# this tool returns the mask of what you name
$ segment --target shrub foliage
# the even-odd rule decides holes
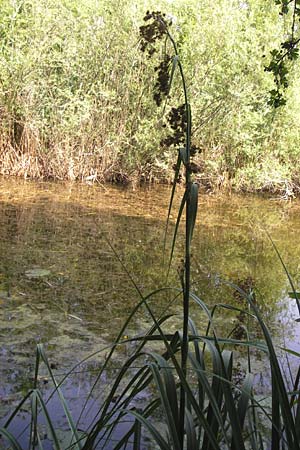
[[[108,4],[104,1],[50,0],[2,0],[0,23],[1,44],[0,61],[0,173],[41,178],[127,181],[132,180],[170,180],[172,173],[172,149],[165,145],[170,124],[164,124],[154,113],[155,106],[151,101],[152,84],[161,63],[158,52],[147,62],[140,51],[139,25],[145,13],[144,1],[118,0]],[[194,144],[202,150],[198,155],[199,172],[198,177],[206,188],[231,187],[242,190],[281,190],[285,193],[297,190],[299,185],[299,82],[292,72],[297,69],[298,61],[286,76],[289,86],[285,96],[286,104],[277,112],[268,101],[268,93],[273,87],[273,74],[264,69],[270,64],[270,51],[281,42],[285,27],[285,19],[279,15],[281,5],[271,0],[220,0],[216,2],[191,0],[187,2],[161,0],[159,7],[170,21],[181,58],[186,68],[186,77],[194,113]],[[147,8],[156,10],[157,5],[147,1]],[[270,160],[274,162],[271,176],[269,170]],[[174,80],[174,91],[178,81]]]

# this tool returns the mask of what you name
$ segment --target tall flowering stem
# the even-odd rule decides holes
[[[155,86],[153,98],[158,106],[160,106],[164,98],[168,99],[175,70],[178,67],[184,96],[184,104],[177,108],[173,108],[168,116],[168,121],[173,133],[161,142],[161,145],[170,145],[181,146],[178,150],[178,162],[175,169],[178,175],[180,165],[184,164],[185,187],[185,191],[183,199],[186,208],[185,223],[185,246],[184,265],[181,280],[183,291],[183,323],[181,353],[181,368],[185,379],[187,374],[188,340],[188,328],[191,269],[191,239],[196,217],[198,192],[198,186],[192,180],[191,149],[193,157],[196,147],[191,147],[191,112],[183,68],[180,59],[176,43],[169,31],[170,21],[168,21],[165,15],[158,11],[150,13],[148,10],[144,19],[147,24],[140,27],[141,43],[141,50],[146,53],[150,59],[157,51],[155,45],[157,41],[163,39],[171,43],[173,50],[173,55],[171,58],[166,52],[160,64],[156,69],[158,76]],[[186,394],[184,389],[181,385],[180,392],[180,401],[178,422],[181,432],[180,441],[182,450],[184,446],[184,430],[186,399]],[[177,180],[175,176],[172,196],[174,192],[174,187]]]

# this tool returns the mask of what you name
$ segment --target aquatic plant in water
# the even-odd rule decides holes
[[[87,430],[80,430],[80,419],[87,413],[84,407],[76,423],[73,418],[63,394],[63,381],[57,382],[42,345],[37,346],[35,377],[33,387],[12,414],[0,432],[7,440],[11,448],[20,450],[21,446],[9,430],[10,425],[27,401],[31,401],[31,419],[28,448],[45,448],[39,428],[40,416],[47,422],[48,435],[55,449],[125,449],[158,448],[166,450],[219,450],[223,449],[242,450],[247,448],[263,450],[268,448],[296,450],[300,448],[299,370],[293,382],[292,391],[288,390],[269,331],[256,304],[252,287],[247,290],[233,284],[227,283],[239,296],[241,308],[221,304],[215,305],[211,311],[202,299],[191,290],[191,244],[197,214],[198,196],[198,185],[193,180],[193,174],[196,170],[191,159],[197,149],[192,146],[192,118],[183,69],[176,43],[170,32],[171,22],[161,11],[147,12],[140,30],[141,36],[141,49],[149,59],[158,56],[161,60],[155,70],[157,75],[153,98],[157,105],[165,110],[171,99],[171,88],[178,73],[183,94],[178,94],[180,106],[172,106],[166,117],[170,133],[162,139],[162,146],[171,145],[176,148],[177,158],[167,222],[167,231],[178,178],[183,168],[185,180],[185,188],[178,212],[171,248],[168,271],[171,264],[180,222],[185,210],[185,245],[183,258],[179,271],[180,286],[160,288],[145,296],[112,246],[108,243],[134,287],[140,299],[121,329],[113,345],[100,351],[103,355],[103,362],[85,406],[92,397],[96,387],[103,390],[103,402]],[[41,364],[45,365],[54,387],[53,395],[57,396],[64,410],[69,429],[62,442],[55,424],[55,417],[50,416],[42,391],[38,386],[38,377]],[[255,396],[251,349],[265,353],[269,358],[272,390],[271,405],[262,402]],[[218,336],[215,320],[218,310],[229,309],[247,318],[244,322],[244,334],[239,336]],[[149,303],[165,293],[175,302],[181,298],[183,314],[182,326],[175,331],[170,332],[168,325],[173,315],[166,310],[156,317]],[[120,347],[133,343],[133,349],[118,371],[107,393],[104,392],[106,372]],[[151,319],[152,325],[144,334],[130,338],[126,337],[126,331],[140,309],[145,311]],[[234,350],[245,347],[247,355],[247,371],[240,379],[236,379],[234,369]],[[205,316],[205,323],[196,324],[189,316],[190,301],[195,303]],[[263,337],[262,341],[252,340],[250,332],[252,322],[258,323]],[[298,302],[298,295],[286,270],[295,297]],[[121,436],[118,430],[125,422],[127,425]],[[150,393],[143,401],[139,401],[145,391]],[[112,444],[112,438],[117,435],[119,440]],[[76,371],[78,364],[65,377]],[[157,50],[160,43],[163,48],[162,53]],[[263,420],[264,428],[259,424]]]

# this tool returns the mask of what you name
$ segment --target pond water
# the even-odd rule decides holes
[[[168,281],[166,281],[168,258],[164,258],[164,235],[170,188],[163,186],[153,186],[136,189],[107,186],[27,182],[13,179],[0,179],[0,313],[0,419],[5,417],[31,385],[34,371],[36,344],[43,343],[57,376],[61,375],[88,355],[110,344],[133,307],[139,300],[139,295],[126,271],[127,270],[140,290],[145,294],[166,284],[180,286],[177,273],[181,260],[184,234],[180,231]],[[290,289],[286,275],[268,235],[272,237],[297,287],[300,283],[299,259],[300,251],[300,201],[286,202],[274,199],[243,196],[214,196],[200,194],[198,216],[193,242],[192,261],[193,290],[210,306],[219,302],[233,304],[241,302],[221,280],[228,280],[245,288],[254,288],[262,312],[274,336],[296,351],[300,351],[296,304],[287,296]],[[83,403],[84,393],[89,391],[95,371],[101,361],[103,352],[81,368],[80,373],[70,378],[65,389],[75,414]],[[139,313],[126,332],[128,336],[135,335],[151,325],[151,319],[144,313]],[[239,318],[228,313],[217,318],[217,324],[224,335],[234,327]],[[257,369],[257,390],[263,392],[267,387],[266,369],[262,363]],[[183,192],[179,190],[171,218],[167,250],[170,250],[177,209]],[[170,298],[166,295],[156,297],[152,304],[153,311],[158,314],[168,305]],[[181,307],[179,301],[171,306],[171,312],[180,315]],[[197,310],[192,307],[191,314],[197,321]],[[121,350],[119,358],[126,358],[126,350]],[[16,425],[21,430],[22,417]],[[58,407],[54,402],[53,411]]]

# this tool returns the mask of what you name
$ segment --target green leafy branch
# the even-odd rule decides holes
[[[295,61],[299,56],[299,45],[300,39],[299,35],[296,35],[297,29],[296,22],[300,20],[300,0],[275,0],[275,4],[280,6],[280,16],[291,14],[291,31],[287,38],[281,43],[280,49],[273,49],[271,52],[271,62],[265,67],[265,71],[273,73],[274,78],[275,88],[270,91],[270,95],[269,104],[276,108],[286,104],[286,100],[284,94],[285,89],[289,86],[288,76],[291,62]]]

